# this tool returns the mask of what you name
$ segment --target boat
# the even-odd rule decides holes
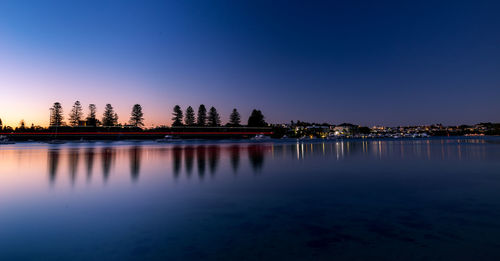
[[[0,135],[0,144],[15,144],[15,142],[10,140],[7,136],[2,135],[1,137]]]
[[[165,143],[176,142],[180,141],[180,139],[176,139],[171,135],[165,135],[164,138],[160,139],[157,139],[156,142],[161,143]]]
[[[272,139],[268,136],[266,136],[262,134],[258,134],[256,135],[250,139],[252,140],[256,140],[258,141],[263,140],[267,140]]]

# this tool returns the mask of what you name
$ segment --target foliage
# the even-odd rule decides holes
[[[183,113],[181,107],[179,105],[175,105],[174,110],[173,108],[173,113],[174,117],[172,118],[173,124],[172,122],[172,126],[181,126],[183,125],[182,120],[183,122]]]
[[[89,108],[88,106],[89,112],[87,118],[87,126],[97,126],[98,119],[97,121],[96,116],[96,105],[94,104],[89,104]]]
[[[264,119],[264,116],[260,110],[258,110],[254,109],[251,114],[248,120],[248,126],[251,127],[263,127],[267,126],[267,124]]]
[[[362,134],[370,134],[371,132],[370,128],[366,127],[359,127],[358,130],[359,133]]]
[[[81,103],[78,101],[77,100],[74,104],[72,109],[69,115],[69,121],[71,126],[78,126],[79,122],[81,119],[83,115]]]
[[[215,127],[220,126],[221,124],[220,117],[217,111],[214,107],[211,107],[209,111],[208,118],[208,123],[207,121],[208,126]]]
[[[136,127],[139,127],[144,126],[144,119],[143,117],[144,115],[142,111],[142,106],[139,104],[135,104],[132,109],[130,121],[130,124]]]
[[[114,111],[114,109],[111,104],[106,104],[104,113],[103,114],[102,124],[107,127],[114,126],[118,124],[118,116]]]
[[[51,114],[50,115],[50,126],[59,126],[63,125],[63,119],[64,119],[62,106],[61,105],[59,102],[55,102],[50,110]]]
[[[191,126],[195,125],[195,116],[193,108],[190,106],[188,106],[187,110],[186,108],[185,120],[185,124],[189,126]]]
[[[236,108],[234,108],[230,116],[229,122],[228,126],[236,127],[241,126],[241,117],[239,113]]]
[[[197,118],[197,125],[200,126],[204,126],[206,125],[207,115],[206,116],[207,111],[204,105],[202,104],[201,104],[198,109]]]

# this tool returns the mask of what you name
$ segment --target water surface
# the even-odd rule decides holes
[[[58,145],[27,143],[0,146],[0,260],[500,260],[500,138],[460,138],[454,139],[375,140],[316,141],[309,142],[283,141],[254,143],[225,141],[217,142],[188,142],[172,144],[160,144],[151,142],[73,143]]]

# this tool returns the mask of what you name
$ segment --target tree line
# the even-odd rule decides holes
[[[201,104],[198,108],[196,115],[193,108],[189,105],[184,112],[179,105],[175,105],[173,109],[172,126],[176,127],[180,126],[203,127],[217,127],[222,126],[220,116],[216,108],[212,106],[207,112],[205,105]],[[96,104],[89,104],[87,116],[84,118],[83,108],[80,102],[76,100],[68,116],[69,126],[89,126],[96,127],[100,126],[105,127],[110,127],[119,126],[118,121],[118,116],[111,104],[105,104],[104,112],[101,119],[97,119],[96,108]],[[50,109],[50,127],[66,126],[62,105],[56,101]],[[141,104],[135,104],[132,108],[129,121],[129,126],[140,127],[144,127],[144,114]],[[247,126],[252,127],[263,127],[268,126],[261,111],[254,109],[248,119]],[[241,116],[236,108],[230,113],[229,122],[224,126],[233,127],[238,127],[243,126],[241,122]]]
[[[83,108],[80,102],[76,100],[69,114],[69,126],[75,127],[78,126],[91,126],[95,127],[99,126],[108,127],[118,126],[118,116],[111,104],[106,104],[101,121],[97,117],[97,108],[95,104],[89,104],[88,109],[87,117],[84,118]],[[50,127],[65,126],[63,110],[62,105],[56,101],[50,109]],[[135,104],[132,109],[131,116],[129,122],[130,125],[136,127],[140,127],[144,126],[144,119],[141,104]]]

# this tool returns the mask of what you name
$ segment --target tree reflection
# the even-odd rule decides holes
[[[187,176],[190,177],[192,172],[194,160],[194,154],[195,150],[192,146],[188,146],[184,148],[184,152],[185,166]]]
[[[59,149],[49,149],[48,152],[48,159],[49,181],[52,185],[55,182],[56,178],[57,170],[59,163],[60,152]]]
[[[113,161],[114,153],[114,148],[110,147],[106,147],[102,149],[101,158],[102,156],[102,164],[103,174],[103,178],[105,182],[109,179],[109,176]]]
[[[68,164],[70,177],[71,185],[73,186],[75,183],[76,178],[77,174],[78,163],[79,159],[79,149],[78,149],[73,148],[69,150],[68,157]]]
[[[254,173],[258,173],[262,170],[264,162],[264,156],[265,151],[263,146],[259,145],[249,145],[247,149],[250,163],[254,172]]]
[[[129,149],[130,158],[130,169],[131,177],[132,181],[137,181],[139,177],[140,173],[141,156],[142,150],[141,146],[134,146]]]
[[[210,173],[213,177],[214,176],[217,169],[217,167],[219,159],[220,150],[219,146],[209,146],[208,149],[208,160]]]
[[[86,149],[85,154],[85,161],[87,178],[88,182],[90,180],[92,173],[94,161],[95,152],[93,147],[90,147]]]
[[[203,179],[205,173],[206,157],[205,159],[206,150],[205,146],[201,145],[196,148],[197,165],[199,178],[202,179]]]
[[[174,178],[176,179],[178,178],[181,167],[182,161],[182,148],[178,146],[174,146],[172,150],[173,162],[173,170]]]
[[[230,157],[230,161],[233,172],[234,173],[236,174],[238,170],[240,161],[240,146],[238,145],[232,145],[229,149]]]

